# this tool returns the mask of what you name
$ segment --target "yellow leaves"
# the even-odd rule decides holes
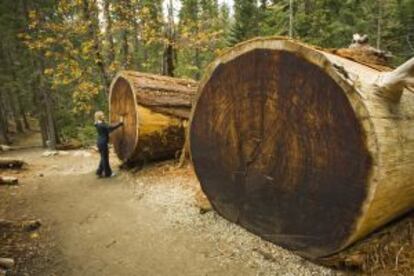
[[[72,96],[74,103],[74,112],[90,112],[92,108],[92,101],[99,93],[100,89],[99,85],[97,85],[94,83],[89,81],[83,80],[76,86]]]
[[[46,44],[54,44],[55,43],[55,39],[52,37],[48,37],[42,42]],[[50,46],[52,45],[48,45]]]
[[[90,41],[87,41],[83,43],[82,44],[80,50],[82,55],[90,55],[93,51],[94,42],[92,40],[88,40]]]
[[[52,68],[48,68],[44,70],[44,74],[49,76],[53,74],[53,69]]]
[[[37,27],[39,19],[37,14],[35,10],[30,10],[32,11],[29,11],[28,15],[30,23],[29,21],[29,29],[35,29]]]
[[[141,17],[144,17],[150,15],[150,9],[146,6],[142,8],[141,7],[141,11],[140,13]]]

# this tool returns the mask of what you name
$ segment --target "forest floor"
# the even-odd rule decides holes
[[[23,171],[0,171],[1,175],[16,176],[21,181],[19,186],[0,186],[0,219],[17,222],[13,227],[0,226],[0,257],[10,257],[16,259],[16,265],[10,275],[204,275],[345,275],[345,273],[314,264],[266,241],[223,219],[213,211],[200,212],[200,191],[199,184],[189,165],[184,168],[177,168],[175,162],[164,162],[148,166],[139,171],[120,171],[116,177],[108,179],[97,179],[94,173],[99,157],[93,149],[68,151],[52,156],[43,156],[45,150],[39,147],[1,153],[2,158],[19,158],[28,163]],[[371,250],[378,259],[372,258],[373,254],[368,254],[371,262],[365,270],[377,275],[411,275],[399,272],[398,265],[405,265],[405,272],[412,270],[406,258],[413,259],[406,254],[414,247],[413,240],[404,236],[403,240],[393,245],[394,240],[375,245],[376,250]],[[40,228],[27,231],[20,227],[24,222],[37,219],[42,222]],[[388,259],[379,260],[381,248],[395,248]],[[402,237],[402,231],[411,237],[414,215],[405,228],[397,234]],[[374,264],[390,262],[390,265],[372,271]],[[117,172],[117,157],[111,153],[112,166]],[[33,147],[37,144],[34,133],[28,140]]]
[[[4,171],[0,173],[19,177],[19,186],[0,186],[0,218],[17,222],[40,219],[42,224],[38,230],[16,232],[16,226],[12,229],[0,228],[0,257],[10,257],[16,259],[16,266],[11,275],[286,275],[338,275],[336,271],[316,265],[272,244],[266,242],[220,217],[213,211],[201,214],[196,202],[199,185],[190,166],[178,169],[173,162],[166,162],[150,166],[138,172],[120,172],[116,177],[108,179],[97,179],[94,172],[99,156],[94,150],[82,150],[68,151],[55,156],[41,156],[46,151],[40,147],[0,153],[0,157],[23,159],[28,165],[24,171]],[[113,168],[117,168],[117,158],[112,154]]]

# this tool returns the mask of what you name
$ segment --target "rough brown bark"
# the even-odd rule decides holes
[[[414,95],[408,88],[414,86],[414,58],[395,70],[348,60],[328,51],[283,38],[255,39],[238,45],[217,59],[211,66],[201,83],[190,125],[190,149],[195,170],[203,189],[216,211],[224,217],[267,239],[290,249],[308,258],[319,258],[339,251],[386,223],[413,208],[412,179],[414,175],[414,138],[413,134],[414,110]]]
[[[53,101],[51,94],[43,77],[44,67],[44,63],[43,56],[39,56],[39,80],[40,84],[38,93],[42,104],[44,108],[43,108],[41,112],[44,112],[44,121],[46,128],[48,141],[49,142],[45,144],[51,149],[55,151],[57,142],[57,129],[55,128],[54,117],[54,113],[52,99]]]
[[[168,6],[168,22],[166,28],[165,34],[167,43],[164,47],[163,60],[163,75],[174,77],[175,63],[174,64],[175,57],[175,50],[174,46],[175,42],[175,35],[174,16],[173,11],[174,9],[172,0],[170,0]]]
[[[112,139],[119,158],[125,162],[134,163],[144,163],[148,161],[167,159],[176,157],[178,151],[182,150],[185,138],[184,123],[189,117],[193,96],[195,95],[196,85],[194,81],[166,77],[129,71],[123,71],[116,76],[111,86],[110,99],[110,106],[111,120],[114,124],[123,118],[125,126],[113,134]]]
[[[14,120],[17,132],[22,133],[23,131],[23,125],[21,121],[19,116],[19,112],[17,104],[17,100],[14,93],[10,91],[7,91],[7,95],[10,108],[12,112],[13,120]]]
[[[104,58],[101,53],[101,48],[100,44],[99,31],[100,33],[99,27],[96,3],[87,1],[88,0],[83,0],[83,14],[85,19],[88,24],[88,31],[91,38],[92,36],[94,53],[96,58],[96,65],[99,71],[105,86],[107,90],[110,84],[110,80],[104,62]]]
[[[11,142],[8,133],[8,121],[7,114],[3,100],[2,94],[0,91],[0,132],[2,136],[5,143],[8,144]]]
[[[109,43],[109,53],[108,57],[111,65],[115,60],[115,48],[113,35],[112,30],[112,20],[110,10],[110,1],[104,1],[104,14],[106,21],[106,32],[107,40]]]

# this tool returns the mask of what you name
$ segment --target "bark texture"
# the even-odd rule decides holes
[[[176,157],[178,152],[183,149],[185,138],[185,122],[189,117],[193,98],[196,92],[196,81],[186,80],[128,71],[123,71],[116,76],[112,83],[110,91],[110,115],[112,123],[124,119],[125,126],[111,135],[118,157],[123,161],[129,163],[144,163],[148,161],[162,160]]]

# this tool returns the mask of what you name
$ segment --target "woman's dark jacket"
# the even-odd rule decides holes
[[[99,123],[95,123],[95,126],[97,130],[98,135],[97,142],[98,145],[104,145],[108,144],[109,140],[109,134],[116,129],[120,127],[120,126],[124,124],[121,122],[115,125],[108,125],[107,123],[103,122]]]

